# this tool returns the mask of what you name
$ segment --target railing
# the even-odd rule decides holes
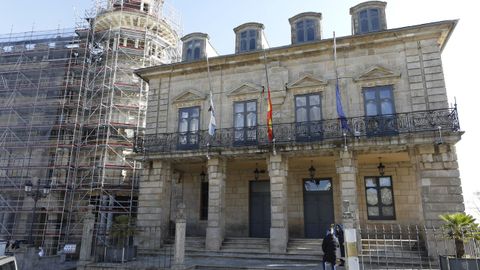
[[[480,253],[479,239],[466,237],[466,235],[478,235],[478,231],[470,231],[465,228],[458,231],[462,239],[467,239],[463,242],[459,241],[464,250],[463,268],[450,268],[445,265],[451,261],[450,265],[458,263],[456,257],[456,244],[452,237],[451,231],[447,227],[439,226],[440,227],[417,225],[380,224],[378,225],[371,225],[361,226],[358,230],[361,239],[359,245],[359,261],[361,270],[374,269],[393,269],[397,270],[404,269],[427,269],[431,270],[442,269],[457,269],[480,270],[480,260],[478,260]]]
[[[286,145],[294,143],[309,143],[335,139],[341,139],[345,137],[369,137],[392,136],[400,134],[424,132],[456,132],[460,130],[457,111],[457,107],[450,109],[430,110],[379,116],[359,117],[354,117],[346,119],[348,125],[347,129],[342,129],[341,119],[334,119],[311,122],[295,123],[273,124],[276,145]],[[189,150],[206,150],[221,149],[250,146],[261,147],[267,147],[272,144],[268,139],[267,126],[258,126],[241,129],[235,128],[216,129],[214,136],[210,136],[207,130],[183,133],[179,132],[147,135],[143,138],[138,138],[135,147],[135,152],[156,153],[171,152]]]

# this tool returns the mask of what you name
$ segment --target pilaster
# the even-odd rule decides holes
[[[219,250],[224,239],[225,229],[225,192],[226,170],[226,160],[221,158],[210,158],[207,163],[208,170],[209,192],[208,219],[208,223],[206,235],[206,250]]]
[[[172,174],[172,166],[170,162],[164,161],[154,161],[146,165],[141,181],[140,181],[137,225],[140,231],[135,239],[139,248],[152,249],[158,249],[166,236],[167,236],[170,219],[170,203]]]
[[[459,212],[464,212],[464,208],[463,199],[460,176],[458,167],[456,151],[454,145],[447,144],[437,145],[424,145],[418,146],[410,153],[417,165],[417,176],[421,192],[424,223],[427,227],[434,226],[436,227],[442,224],[439,214]]]
[[[287,251],[288,235],[288,213],[287,186],[288,164],[288,159],[284,156],[280,154],[274,155],[273,154],[268,157],[268,168],[270,180],[271,202],[271,218],[270,241],[270,252],[275,253],[283,253]]]
[[[359,221],[359,215],[358,211],[359,207],[357,192],[357,161],[354,156],[353,152],[349,151],[345,151],[341,150],[338,157],[336,161],[336,170],[339,178],[341,198],[342,204],[344,207],[348,207],[348,210],[343,208],[343,212],[349,212],[348,216],[342,215],[342,222],[346,228],[354,228],[358,225]]]

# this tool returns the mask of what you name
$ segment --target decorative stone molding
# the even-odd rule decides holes
[[[395,85],[400,81],[401,74],[381,66],[376,65],[371,67],[365,72],[358,76],[353,79],[354,82],[357,83],[360,88],[367,87],[371,87],[389,85]]]
[[[367,71],[363,73],[354,79],[355,82],[364,81],[371,81],[386,80],[399,79],[401,75],[400,73],[397,73],[391,70],[381,66],[377,65],[370,67]]]
[[[183,91],[175,97],[172,100],[172,104],[174,104],[180,107],[195,106],[199,106],[203,104],[203,102],[207,99],[207,95],[197,90],[193,89],[189,89]]]
[[[309,93],[314,92],[323,91],[328,84],[328,82],[320,78],[316,77],[311,74],[305,74],[295,81],[291,83],[287,84],[287,86],[288,90],[293,92],[293,94]]]
[[[246,100],[251,99],[256,99],[260,97],[263,90],[263,86],[255,84],[248,82],[246,82],[231,90],[227,93],[227,96],[231,98],[234,101]]]

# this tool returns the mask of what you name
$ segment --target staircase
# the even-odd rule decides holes
[[[235,237],[225,238],[219,251],[209,251],[205,250],[205,237],[187,237],[185,248],[187,260],[196,265],[195,269],[213,269],[217,270],[248,269],[294,269],[318,269],[322,263],[321,239],[289,239],[287,252],[275,254],[269,252],[270,244],[268,238],[253,238]]]

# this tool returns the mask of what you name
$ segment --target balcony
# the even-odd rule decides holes
[[[347,119],[348,129],[343,131],[340,119],[334,119],[301,123],[286,123],[273,125],[276,146],[294,144],[317,143],[329,140],[340,140],[345,136],[358,138],[362,137],[369,138],[391,136],[397,136],[401,134],[409,134],[427,132],[456,132],[460,130],[457,111],[456,107],[452,109],[431,110],[370,117],[353,117]],[[217,129],[214,136],[210,136],[206,130],[184,133],[167,133],[151,135],[147,135],[143,138],[138,138],[135,148],[136,152],[143,152],[147,154],[160,153],[169,153],[183,151],[194,151],[220,149],[232,149],[244,147],[266,147],[270,145],[268,138],[266,126],[257,126],[243,129],[233,128]]]

